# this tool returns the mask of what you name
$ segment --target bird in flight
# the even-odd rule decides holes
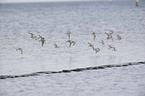
[[[73,47],[76,43],[76,41],[72,41],[73,45]]]
[[[105,31],[105,33],[107,36],[108,41],[110,39],[112,39],[113,42],[113,39],[112,34],[114,33],[106,33]]]
[[[36,39],[39,40],[39,42],[42,42],[42,47],[44,45],[45,42],[45,38],[39,35],[39,37]],[[40,40],[39,39],[40,39]]]
[[[94,46],[90,43],[88,41],[89,47],[91,47],[94,51]]]
[[[92,33],[94,37],[94,41],[96,37],[96,33],[94,32]]]
[[[67,34],[69,39],[70,39],[71,32],[70,31],[65,34]]]
[[[120,40],[123,38],[119,35],[117,35],[117,39]]]
[[[34,37],[33,33],[28,33],[31,34],[31,38],[34,39]]]
[[[107,45],[110,47],[108,48],[113,50],[111,51],[117,51],[115,47],[112,47],[111,45]]]
[[[44,45],[45,39],[43,36],[39,42],[42,42],[42,47]]]
[[[100,50],[100,48],[95,48],[94,51],[96,51],[97,54]]]
[[[69,42],[69,46],[70,48],[73,43],[73,47],[76,43],[76,41],[69,40],[65,42]]]
[[[55,48],[59,48],[57,44],[54,44]]]
[[[15,49],[18,51],[19,49],[21,52],[21,54],[23,54],[23,50],[24,49],[20,48]]]
[[[102,45],[106,44],[104,42],[104,40],[101,41]]]
[[[72,43],[72,42],[73,41],[69,40],[65,42],[69,42],[69,47],[71,47]]]

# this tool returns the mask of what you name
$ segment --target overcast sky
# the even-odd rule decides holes
[[[15,3],[15,2],[55,2],[55,1],[91,1],[91,0],[0,0],[0,3]],[[93,0],[92,1],[93,1]]]

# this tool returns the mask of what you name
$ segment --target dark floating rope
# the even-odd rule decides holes
[[[73,69],[69,70],[55,71],[45,71],[37,72],[29,74],[17,75],[0,75],[0,79],[15,78],[22,77],[37,76],[41,75],[42,74],[49,74],[62,73],[77,72],[88,70],[95,70],[108,68],[117,67],[122,67],[126,66],[135,65],[145,64],[145,60],[144,62],[133,62],[124,64],[116,65],[105,65],[92,67],[80,68]]]

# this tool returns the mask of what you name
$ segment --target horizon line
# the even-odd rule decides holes
[[[39,3],[43,2],[41,3],[46,2],[73,2],[86,1],[109,1],[107,0],[50,0],[52,1],[48,0],[40,0],[42,1],[38,0],[32,1],[28,0],[22,1],[8,1],[4,0],[6,1],[0,1],[0,4],[15,3]]]

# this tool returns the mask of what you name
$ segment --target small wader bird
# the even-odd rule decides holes
[[[23,53],[23,49],[21,48],[17,48],[16,51],[20,50],[21,52],[22,55]]]

